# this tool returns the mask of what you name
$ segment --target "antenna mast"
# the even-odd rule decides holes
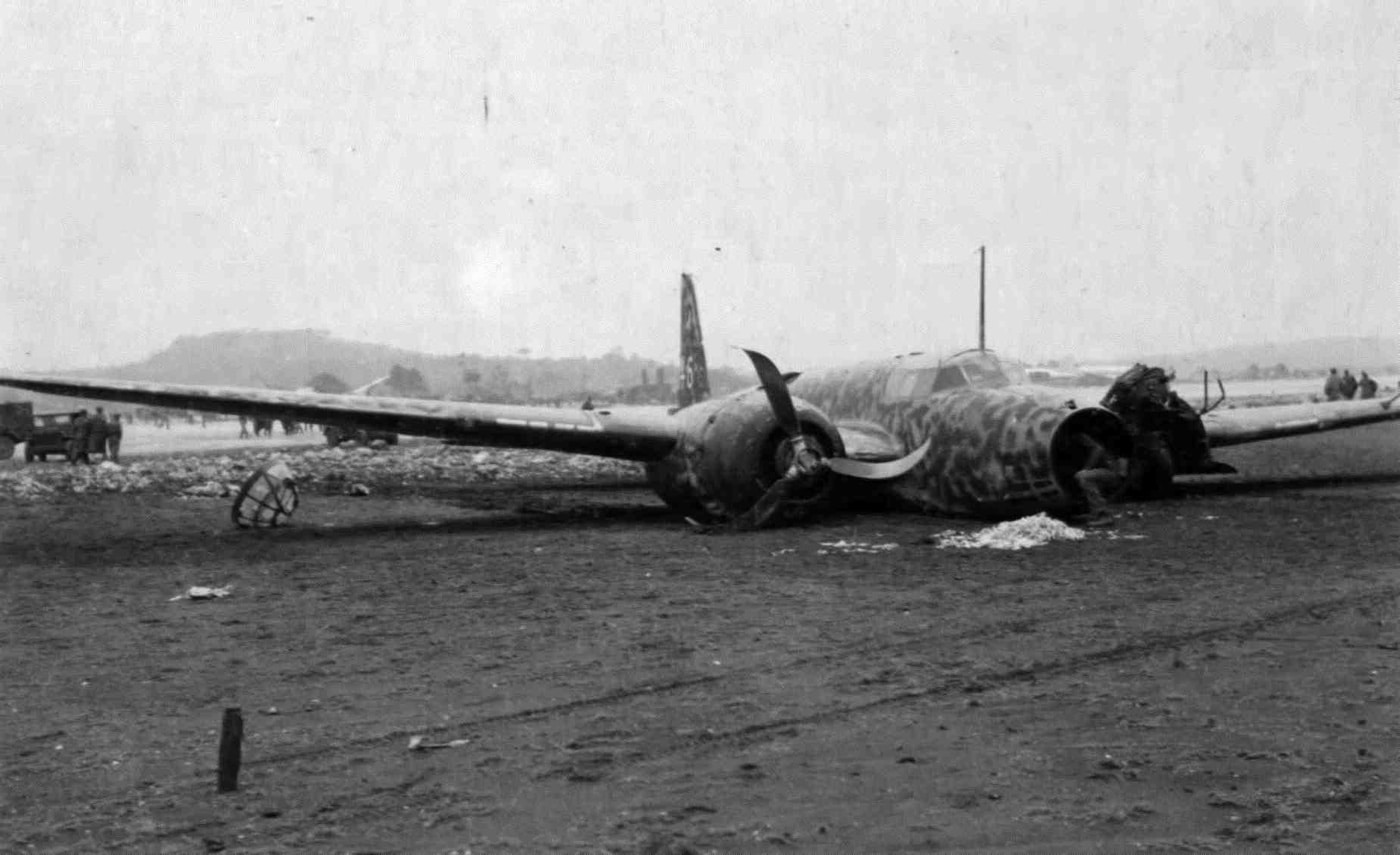
[[[986,271],[986,250],[985,245],[979,248],[980,257],[979,318],[978,349],[985,352],[985,293]]]

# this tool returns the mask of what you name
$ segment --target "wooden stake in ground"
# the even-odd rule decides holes
[[[218,785],[218,792],[229,792],[236,791],[238,787],[238,776],[241,764],[241,743],[243,732],[243,723],[240,708],[226,708],[224,712],[219,750]]]

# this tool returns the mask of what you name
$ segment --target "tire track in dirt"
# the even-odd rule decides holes
[[[1180,632],[1149,632],[1130,637],[1117,644],[1025,667],[957,674],[922,687],[886,693],[860,701],[797,714],[740,723],[723,730],[688,733],[660,743],[609,753],[608,769],[629,767],[689,752],[703,753],[735,745],[751,745],[791,737],[800,726],[831,722],[906,703],[956,694],[975,684],[980,691],[1075,673],[1104,665],[1143,658],[1179,646],[1215,639],[1249,636],[1302,618],[1322,619],[1344,608],[1400,597],[1400,585],[1377,585],[1359,588],[1341,596],[1305,600],[1238,620]],[[410,736],[497,729],[520,723],[559,720],[582,710],[604,709],[652,697],[675,695],[796,668],[834,664],[884,651],[888,652],[1031,631],[1070,621],[1086,622],[1119,611],[1114,606],[1088,611],[1072,607],[1040,619],[1017,618],[971,626],[954,633],[929,633],[888,643],[871,643],[872,639],[820,654],[787,658],[783,662],[661,682],[648,682],[608,692],[510,712],[487,715],[442,726],[390,732],[244,760],[245,769],[319,758],[404,740]],[[531,776],[539,780],[569,775],[576,765],[567,754],[550,767]],[[83,798],[89,808],[129,801],[130,793]],[[201,789],[205,785],[192,781],[165,789],[165,797]],[[375,793],[339,794],[336,804],[342,807],[372,797]],[[420,784],[431,776],[424,770],[393,787],[400,791]],[[213,773],[212,767],[196,778],[203,780]],[[588,742],[588,748],[605,748]]]
[[[1400,586],[1379,586],[1328,599],[1305,601],[1244,620],[1178,633],[1153,633],[1069,658],[996,672],[954,676],[931,686],[903,691],[798,716],[789,716],[687,737],[669,748],[657,749],[629,759],[629,763],[704,746],[740,742],[747,744],[797,725],[822,722],[908,701],[951,694],[974,684],[985,689],[1054,676],[1136,658],[1199,641],[1250,635],[1304,616],[1318,617],[1353,605],[1400,597]],[[1120,611],[1116,605],[1093,611],[1070,609],[1042,619],[1017,618],[974,626],[955,633],[930,633],[891,643],[869,643],[872,639],[823,654],[794,657],[778,662],[657,683],[647,683],[587,697],[412,730],[399,730],[244,761],[250,767],[320,757],[349,748],[391,743],[416,735],[443,735],[564,716],[581,710],[603,708],[640,698],[686,691],[699,686],[708,686],[895,651],[922,648],[932,643],[988,639],[1011,633],[1024,633],[1069,620],[1080,621]]]
[[[602,707],[637,698],[687,690],[699,686],[731,681],[795,667],[802,667],[885,651],[921,647],[932,641],[956,641],[972,637],[987,637],[989,633],[1024,632],[1039,624],[1024,618],[976,626],[955,634],[927,635],[888,644],[872,644],[870,637],[856,645],[825,654],[787,659],[780,663],[731,669],[723,673],[704,675],[654,683],[645,683],[611,692],[509,712],[488,715],[444,725],[396,731],[273,755],[244,762],[245,767],[305,759],[332,753],[350,746],[366,746],[403,740],[412,735],[430,736],[508,723],[534,721],[586,709]],[[535,674],[531,677],[550,676]]]
[[[1130,661],[1189,644],[1232,637],[1250,637],[1267,629],[1307,617],[1320,620],[1349,607],[1400,597],[1400,586],[1377,586],[1339,597],[1305,602],[1268,612],[1250,619],[1179,633],[1152,633],[1105,648],[1037,665],[975,675],[974,679],[979,691],[1050,677],[1057,677],[1105,665]],[[726,744],[753,744],[798,725],[819,723],[905,702],[950,694],[966,688],[969,684],[965,677],[955,677],[924,688],[899,692],[855,704],[845,705],[807,715],[784,717],[691,737],[668,749],[656,749],[649,753],[655,757]]]

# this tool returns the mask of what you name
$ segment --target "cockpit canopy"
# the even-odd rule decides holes
[[[1024,370],[1019,364],[1001,361],[992,351],[973,349],[960,352],[944,359],[926,354],[912,354],[902,358],[901,363],[890,376],[885,391],[885,401],[924,399],[935,394],[962,387],[987,389],[1026,384],[1028,380]]]

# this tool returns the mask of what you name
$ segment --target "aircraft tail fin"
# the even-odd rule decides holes
[[[681,303],[681,335],[680,374],[677,396],[678,405],[682,408],[708,399],[710,395],[707,366],[696,297],[693,282],[689,274],[682,274]]]

